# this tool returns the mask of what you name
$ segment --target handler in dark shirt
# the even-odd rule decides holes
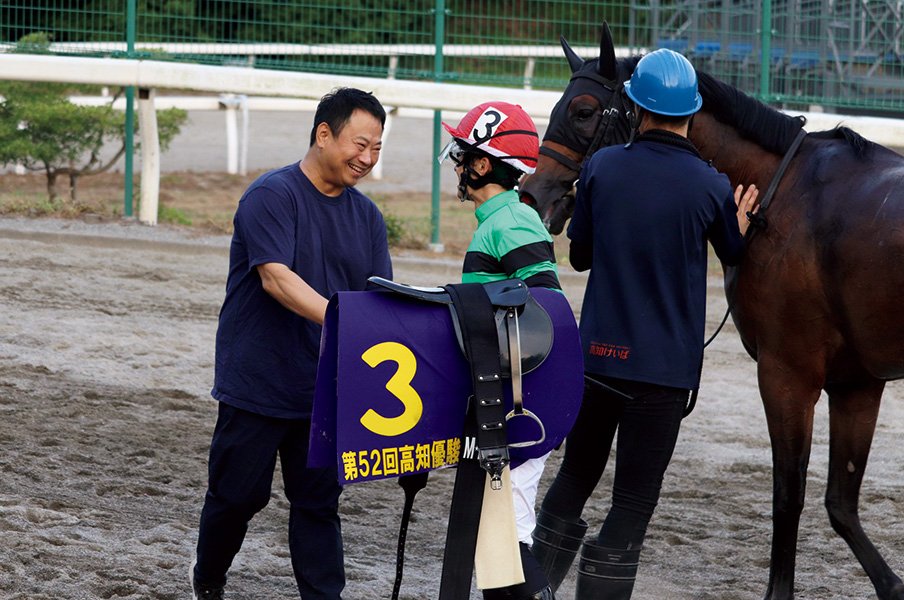
[[[200,521],[196,563],[191,572],[194,599],[223,599],[227,572],[242,544],[250,519],[268,503],[277,455],[281,461],[285,492],[290,504],[288,539],[294,573],[302,599],[339,600],[345,581],[338,504],[340,491],[336,469],[309,469],[306,464],[321,328],[329,296],[338,291],[366,289],[368,276],[392,277],[385,222],[376,206],[353,186],[372,169],[379,157],[385,112],[374,95],[345,87],[322,98],[315,114],[309,149],[303,160],[264,174],[251,185],[240,200],[235,216],[226,295],[220,314],[216,342],[215,379],[212,394],[219,402],[219,414],[210,449],[208,488]]]
[[[571,263],[578,271],[591,268],[582,308],[580,327],[585,360],[586,386],[581,412],[567,440],[563,462],[538,514],[534,551],[554,585],[561,583],[580,545],[581,551],[576,596],[579,600],[625,600],[630,598],[647,525],[658,502],[663,477],[673,452],[689,392],[699,386],[704,334],[708,240],[724,264],[737,265],[742,255],[748,214],[758,197],[756,187],[731,189],[728,179],[703,161],[687,137],[690,118],[702,105],[693,68],[681,54],[661,49],[642,58],[625,88],[636,107],[639,136],[631,144],[600,149],[584,168],[578,185],[575,212],[568,230]],[[580,541],[587,528],[580,515],[604,471],[617,428],[617,460],[611,508],[597,538]]]

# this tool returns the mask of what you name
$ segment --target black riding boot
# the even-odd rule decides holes
[[[541,509],[537,514],[536,526],[532,534],[533,540],[532,553],[543,569],[553,591],[558,589],[568,572],[576,554],[580,548],[588,526],[586,522],[580,519],[577,523],[569,522],[546,512]]]
[[[576,588],[575,600],[629,600],[634,586],[641,548],[622,550],[605,548],[592,541],[585,541],[581,549]]]
[[[482,590],[484,600],[555,600],[555,596],[549,585],[538,591],[527,593],[530,595],[521,595],[514,590],[515,586],[508,588],[502,588]]]
[[[525,579],[524,583],[502,588],[498,588],[483,590],[483,600],[555,600],[553,592],[547,582],[545,574],[533,555],[530,548],[524,543],[519,543],[519,547],[523,572]]]

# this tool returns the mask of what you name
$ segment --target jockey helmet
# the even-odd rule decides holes
[[[539,137],[533,120],[520,106],[500,101],[482,103],[469,111],[455,127],[442,123],[447,132],[454,138],[439,157],[440,162],[450,155],[455,161],[462,152],[479,151],[508,164],[523,173],[529,174],[534,172],[538,161]]]
[[[697,112],[702,107],[702,99],[698,91],[697,76],[693,66],[683,55],[668,49],[659,49],[645,56],[638,62],[630,79],[624,86],[628,96],[640,107],[652,113],[668,116],[688,116]]]

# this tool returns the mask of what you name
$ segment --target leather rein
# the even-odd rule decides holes
[[[760,201],[757,213],[748,211],[746,215],[751,225],[745,236],[745,241],[748,245],[757,231],[767,227],[767,222],[764,213],[770,204],[790,164],[807,134],[802,127],[785,153],[767,188],[766,192]],[[734,304],[735,295],[732,294],[724,315],[716,330],[704,344],[704,349],[712,342],[722,329]]]

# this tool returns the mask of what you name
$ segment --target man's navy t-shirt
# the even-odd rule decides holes
[[[320,193],[295,163],[263,175],[250,186],[240,200],[235,216],[225,300],[220,313],[216,343],[215,380],[212,395],[218,400],[244,410],[278,418],[307,418],[311,414],[321,331],[321,326],[288,310],[264,290],[256,266],[267,263],[279,263],[287,266],[326,299],[337,291],[364,290],[371,275],[392,278],[385,223],[377,207],[365,196],[353,188],[348,188],[335,198]]]
[[[725,264],[737,264],[744,249],[736,218],[737,209],[728,178],[703,161],[688,142],[681,140],[655,141],[640,139],[628,147],[616,146],[599,150],[584,168],[578,187],[575,212],[568,229],[568,237],[581,244],[593,244],[592,265],[581,311],[580,328],[587,371],[604,376],[687,389],[698,388],[704,336],[708,240]]]

